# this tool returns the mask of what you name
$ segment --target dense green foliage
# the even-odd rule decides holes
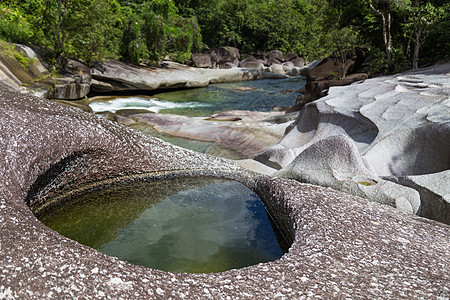
[[[373,66],[379,71],[391,72],[448,57],[450,50],[450,5],[444,0],[0,0],[0,38],[10,42],[38,45],[46,50],[50,61],[55,66],[62,66],[66,57],[77,58],[89,64],[109,58],[119,59],[137,64],[153,63],[165,58],[183,62],[190,57],[192,51],[201,51],[207,47],[235,46],[245,53],[278,49],[284,52],[295,52],[309,60],[320,59],[333,53],[343,59],[358,47],[368,48],[373,59]]]

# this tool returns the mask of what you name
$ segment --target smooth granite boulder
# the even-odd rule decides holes
[[[320,140],[313,144],[302,152],[285,168],[273,175],[286,178],[293,178],[303,182],[328,187],[362,197],[377,202],[393,206],[410,213],[417,213],[420,206],[420,198],[419,194],[416,190],[390,182],[379,178],[365,166],[356,146],[348,136],[344,135],[336,135]]]
[[[412,72],[369,79],[363,82],[341,87],[330,87],[327,96],[306,105],[300,112],[295,122],[287,128],[284,138],[276,145],[257,155],[254,159],[280,170],[281,176],[331,187],[362,196],[358,189],[348,188],[347,177],[339,175],[339,167],[355,164],[350,177],[369,176],[370,180],[377,183],[361,189],[382,192],[364,196],[377,202],[388,203],[396,207],[448,223],[450,192],[447,172],[450,168],[450,63]],[[417,193],[407,192],[412,187],[420,193],[421,207],[417,208]],[[319,172],[315,172],[315,163],[322,166]],[[404,196],[397,195],[400,190],[404,191]],[[386,178],[396,184],[386,183]],[[417,182],[422,182],[426,187],[421,187]],[[344,144],[342,135],[346,137]],[[361,169],[361,161],[365,167]]]
[[[147,90],[166,89],[183,88],[204,87],[211,83],[229,82],[234,81],[259,79],[268,78],[284,78],[282,75],[269,73],[247,68],[219,69],[205,69],[195,68],[169,61],[163,62],[161,67],[157,68],[152,68],[140,67],[113,60],[106,60],[104,63],[91,69],[92,79],[92,83],[91,88],[93,92],[100,93],[107,93],[119,91]]]
[[[343,298],[378,299],[447,299],[450,295],[450,271],[448,264],[450,257],[448,242],[450,226],[409,214],[338,191],[248,172],[229,161],[182,149],[77,109],[15,92],[0,83],[0,250],[0,299],[274,299]],[[111,182],[127,182],[143,179],[173,178],[175,176],[209,176],[233,179],[241,182],[257,193],[291,246],[280,259],[243,268],[208,274],[171,273],[132,264],[107,255],[62,236],[44,225],[33,215],[32,210],[43,205],[50,205],[65,193],[72,195],[84,189],[107,188]]]
[[[300,67],[304,67],[306,64],[305,60],[301,57],[297,57],[299,58],[295,58],[292,60],[290,61],[295,65],[293,66]]]
[[[419,192],[424,202],[420,215],[426,218],[432,218],[443,223],[450,224],[450,198],[448,185],[441,183],[450,182],[450,170],[429,174],[391,178],[385,178],[388,180],[392,180],[406,186],[413,188]]]
[[[282,74],[286,74],[285,70],[281,64],[275,64],[275,63],[270,65],[270,69],[271,69],[273,73]]]
[[[286,121],[281,124],[277,124],[278,117],[282,117],[287,116],[282,112],[273,112],[237,111],[227,111],[215,114],[208,117],[191,117],[169,114],[142,113],[136,114],[130,114],[128,117],[136,122],[143,123],[150,125],[157,131],[174,136],[196,140],[211,142],[223,149],[227,149],[244,158],[252,158],[257,154],[278,142],[282,136],[288,121]],[[296,117],[294,115],[291,120]]]

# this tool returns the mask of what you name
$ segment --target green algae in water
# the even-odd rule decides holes
[[[281,257],[283,253],[263,205],[256,194],[240,183],[233,181],[202,177],[200,178],[181,178],[150,182],[138,182],[122,184],[81,196],[40,217],[43,223],[63,235],[107,254],[132,263],[166,271],[197,273],[219,272],[275,260]]]

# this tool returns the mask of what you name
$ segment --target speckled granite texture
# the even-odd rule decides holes
[[[72,108],[13,92],[0,84],[0,299],[154,299],[305,299],[309,298],[412,299],[442,299],[450,296],[450,262],[449,226],[400,212],[392,208],[328,189],[301,184],[295,181],[251,174],[224,160],[184,150]],[[133,265],[108,256],[61,236],[43,225],[35,218],[26,202],[36,206],[49,195],[100,179],[150,172],[162,174],[179,172],[189,175],[197,173],[234,178],[243,182],[258,193],[293,243],[288,253],[276,261],[216,274],[174,274]]]

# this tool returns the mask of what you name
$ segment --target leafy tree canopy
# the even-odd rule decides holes
[[[248,54],[259,51],[280,50],[284,52],[295,52],[309,60],[320,59],[333,53],[342,58],[359,46],[369,50],[378,71],[392,72],[440,59],[447,58],[450,52],[450,5],[444,0],[0,0],[0,38],[10,42],[37,45],[47,50],[48,58],[56,68],[63,65],[65,58],[76,58],[90,64],[109,58],[119,59],[137,64],[151,64],[166,58],[182,62],[189,58],[192,52],[199,52],[206,48],[225,46],[234,46]]]

